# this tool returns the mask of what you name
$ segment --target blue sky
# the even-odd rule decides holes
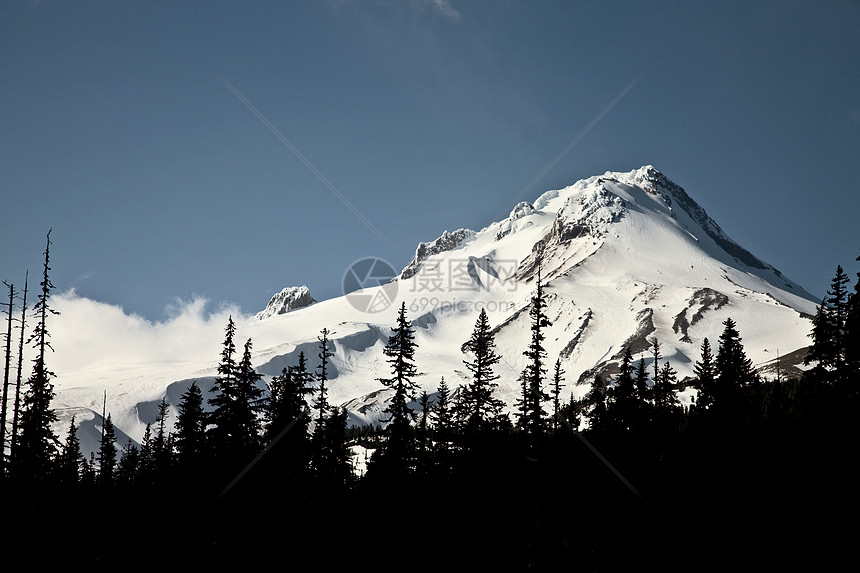
[[[21,285],[25,271],[38,276],[47,229],[53,228],[52,277],[56,286],[158,321],[180,302],[202,295],[213,305],[232,304],[249,313],[262,309],[272,294],[285,286],[307,284],[318,299],[338,296],[344,271],[357,259],[377,255],[400,269],[410,261],[417,244],[461,227],[480,229],[508,211],[519,194],[531,201],[546,189],[561,188],[585,177],[652,164],[688,191],[734,239],[815,294],[823,295],[838,263],[854,276],[860,251],[860,2],[594,2],[415,0],[288,2],[64,2],[3,0],[0,9],[0,278]],[[576,143],[545,172],[545,168],[577,137]]]

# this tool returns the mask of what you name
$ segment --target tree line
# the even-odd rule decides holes
[[[277,555],[301,569],[318,564],[352,564],[375,552],[396,563],[456,563],[516,570],[604,570],[649,562],[682,568],[695,558],[699,568],[748,566],[751,556],[770,566],[780,563],[794,529],[806,530],[806,520],[821,522],[821,499],[853,508],[858,496],[845,493],[856,472],[855,423],[860,373],[860,279],[851,293],[841,265],[813,320],[806,372],[794,379],[763,379],[746,355],[735,321],[726,319],[714,350],[706,337],[692,379],[684,380],[661,354],[658,338],[649,339],[649,356],[635,360],[628,347],[614,376],[595,375],[585,396],[564,398],[565,374],[559,359],[551,361],[543,344],[549,321],[540,270],[529,306],[529,338],[518,398],[510,414],[497,396],[499,356],[487,313],[482,309],[462,349],[468,381],[453,389],[441,377],[432,395],[418,386],[417,345],[405,303],[400,306],[384,350],[389,375],[377,379],[390,394],[380,425],[349,427],[346,408],[329,403],[328,390],[332,345],[326,327],[320,332],[316,357],[303,354],[266,384],[251,364],[252,342],[249,338],[238,352],[236,325],[229,317],[215,380],[208,397],[194,381],[181,396],[173,426],[168,428],[169,403],[162,398],[154,424],[147,424],[141,443],[118,444],[110,413],[104,414],[99,449],[89,460],[82,455],[73,419],[63,441],[53,434],[53,376],[44,362],[49,343],[49,232],[40,292],[32,313],[37,323],[27,341],[37,352],[19,407],[17,383],[13,423],[6,437],[6,386],[3,393],[4,447],[2,480],[9,535],[24,542],[39,538],[83,500],[109,520],[123,504],[149,504],[153,518],[135,517],[126,534],[144,538],[166,520],[183,526],[182,542],[168,556],[200,564],[251,563]],[[43,541],[108,560],[124,555],[123,544],[100,545],[79,533]],[[368,453],[366,474],[356,474],[351,446],[362,445]],[[682,406],[678,393],[689,385],[697,390],[693,405]],[[685,523],[694,527],[673,543],[665,537]],[[829,554],[813,550],[804,555],[821,563]],[[816,535],[827,533],[838,539],[838,530],[816,527]],[[14,295],[10,285],[9,333]],[[7,382],[11,334],[7,334]]]

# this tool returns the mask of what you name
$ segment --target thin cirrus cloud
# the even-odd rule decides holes
[[[426,3],[430,5],[433,10],[442,15],[450,19],[458,21],[460,18],[460,14],[448,0],[427,0]]]

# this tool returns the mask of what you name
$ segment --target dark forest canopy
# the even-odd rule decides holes
[[[266,384],[250,363],[252,340],[237,348],[233,318],[226,324],[216,383],[206,394],[193,382],[182,396],[175,425],[167,425],[167,403],[162,400],[156,422],[147,426],[142,442],[119,443],[107,411],[98,455],[85,459],[72,421],[65,436],[53,436],[52,386],[45,351],[49,346],[50,293],[49,238],[30,342],[39,353],[14,405],[16,423],[9,419],[0,482],[4,559],[50,560],[52,564],[101,562],[121,567],[131,559],[188,565],[265,564],[272,558],[301,570],[320,565],[390,564],[400,570],[436,563],[513,570],[611,570],[646,565],[683,569],[771,568],[805,559],[819,569],[844,552],[846,533],[837,514],[850,515],[858,509],[855,419],[860,398],[860,280],[853,286],[840,266],[813,321],[807,371],[795,378],[764,379],[751,365],[735,322],[730,318],[702,345],[693,380],[679,381],[671,362],[660,359],[660,340],[650,339],[651,366],[625,352],[617,375],[594,377],[584,397],[564,399],[564,371],[542,346],[542,328],[547,325],[540,275],[531,302],[531,336],[517,409],[508,416],[495,393],[499,359],[486,313],[478,314],[473,331],[450,343],[463,347],[468,383],[452,390],[441,378],[432,399],[413,382],[421,355],[405,305],[396,313],[385,350],[391,375],[378,381],[394,391],[383,426],[348,427],[346,410],[327,401],[328,360],[332,353],[327,328],[320,332],[317,356],[303,355]],[[683,407],[677,393],[686,385],[697,389],[694,404]],[[354,446],[366,451],[367,472],[355,472]]]

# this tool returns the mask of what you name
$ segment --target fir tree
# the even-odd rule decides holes
[[[97,459],[99,465],[98,480],[99,484],[103,487],[108,487],[113,485],[117,460],[117,451],[115,446],[116,440],[115,430],[111,418],[109,413],[103,423],[103,429],[98,452]]]
[[[209,423],[214,425],[209,431],[214,439],[216,457],[221,457],[227,464],[221,468],[227,472],[235,471],[235,464],[244,463],[256,454],[260,446],[261,436],[261,421],[259,415],[265,405],[263,399],[264,391],[257,386],[262,377],[251,365],[251,339],[246,340],[241,361],[237,365],[234,358],[235,348],[233,341],[235,334],[235,325],[230,317],[228,324],[216,380],[212,390],[217,394],[208,401],[213,408],[209,418]]]
[[[471,376],[471,380],[463,389],[462,411],[461,415],[467,433],[472,435],[480,433],[496,426],[504,405],[502,401],[494,397],[494,391],[497,386],[498,375],[494,373],[493,368],[501,358],[496,354],[494,338],[485,309],[482,308],[470,338],[463,346],[464,350],[472,355],[472,359],[463,361]]]
[[[244,345],[242,358],[238,366],[236,380],[237,396],[235,413],[236,417],[237,439],[237,450],[243,452],[243,457],[248,458],[254,455],[260,449],[262,436],[262,424],[261,415],[265,409],[264,390],[258,385],[263,376],[255,370],[252,364],[252,342],[249,338]]]
[[[585,398],[579,399],[575,398],[573,392],[571,392],[567,402],[563,404],[560,409],[560,420],[564,422],[574,430],[578,430],[581,420],[583,411],[586,407],[586,402]]]
[[[329,332],[327,328],[323,328],[320,337],[318,337],[319,349],[318,357],[320,361],[317,372],[318,390],[318,397],[315,403],[315,407],[317,410],[317,422],[320,426],[324,425],[324,419],[330,407],[327,396],[327,391],[326,384],[328,377],[328,368],[329,360],[334,354],[329,348],[329,343],[328,336]]]
[[[96,483],[96,478],[95,463],[94,459],[95,453],[91,451],[89,460],[84,459],[81,468],[81,480],[80,482],[82,486],[94,486]]]
[[[151,486],[156,481],[155,470],[156,466],[154,449],[155,451],[154,441],[151,424],[146,423],[139,452],[138,461],[137,481],[143,485]]]
[[[172,439],[167,430],[166,424],[170,405],[163,396],[158,405],[158,413],[156,418],[157,430],[154,443],[153,455],[155,466],[155,476],[157,481],[161,484],[172,467]]]
[[[320,361],[317,371],[318,388],[317,392],[318,396],[314,402],[314,406],[317,412],[312,439],[313,451],[313,458],[312,462],[318,474],[325,474],[328,470],[333,453],[328,450],[329,441],[326,427],[327,419],[331,407],[328,401],[326,384],[328,376],[328,370],[329,358],[334,355],[329,348],[328,332],[327,328],[323,328],[320,337],[318,337],[319,347],[318,357]]]
[[[604,431],[607,427],[607,406],[606,402],[607,396],[607,389],[605,381],[601,375],[597,374],[593,378],[591,387],[585,398],[586,407],[589,409],[588,413],[589,429],[593,431]]]
[[[272,442],[289,424],[300,424],[302,428],[292,431],[306,437],[309,423],[308,409],[306,396],[315,392],[311,385],[312,376],[307,367],[307,362],[303,351],[300,351],[297,364],[282,369],[281,374],[272,378],[270,385],[270,393],[267,409],[267,422],[266,434],[267,442]]]
[[[747,357],[734,321],[729,317],[723,322],[724,328],[719,340],[719,346],[716,358],[714,363],[717,375],[713,400],[715,406],[737,408],[740,404],[743,389],[758,380],[752,361]]]
[[[561,363],[560,359],[557,359],[554,369],[551,393],[553,402],[553,411],[552,426],[553,432],[557,432],[561,407],[560,400],[561,389],[565,386],[562,383],[565,372],[561,367]]]
[[[348,412],[345,407],[333,407],[327,419],[325,436],[327,456],[327,471],[325,475],[325,480],[331,483],[337,488],[343,488],[350,485],[352,473],[351,454],[346,441],[346,433],[348,417]]]
[[[417,463],[420,472],[427,472],[431,464],[430,459],[430,449],[431,440],[429,423],[431,410],[431,404],[429,395],[424,389],[418,399],[419,415],[417,425],[418,448]]]
[[[844,341],[845,349],[846,374],[845,378],[854,382],[854,387],[851,392],[856,392],[857,382],[860,378],[860,272],[858,272],[856,281],[854,287],[854,292],[849,296],[847,306]],[[856,259],[860,262],[860,256]]]
[[[849,279],[840,264],[837,269],[830,288],[827,292],[822,304],[817,307],[810,335],[813,341],[805,363],[817,362],[820,369],[827,371],[826,378],[833,381],[844,377],[846,360],[846,326],[849,322],[851,311],[851,302],[848,293],[847,286]]]
[[[265,441],[268,443],[277,438],[280,433],[292,420],[287,411],[289,404],[289,399],[293,385],[292,365],[289,367],[284,367],[279,375],[273,376],[269,384],[269,397],[267,402],[266,419],[266,426]]]
[[[308,409],[305,396],[314,391],[311,387],[305,386],[307,378],[304,355],[300,352],[299,359],[300,366],[291,366],[282,369],[281,374],[272,378],[270,386],[270,395],[268,406],[266,433],[267,444],[274,444],[276,439],[280,441],[276,455],[283,471],[293,475],[302,472],[306,465],[310,454],[307,441],[309,422]]]
[[[391,377],[378,379],[382,384],[394,391],[392,398],[384,413],[388,414],[387,423],[388,439],[384,455],[393,464],[403,469],[410,463],[413,449],[411,425],[413,414],[408,402],[415,399],[417,386],[413,379],[418,373],[414,363],[414,353],[417,346],[414,340],[414,332],[411,324],[407,319],[405,302],[403,302],[397,316],[396,324],[392,329],[392,334],[383,350],[391,369]]]
[[[128,438],[126,445],[122,448],[116,470],[116,483],[121,486],[134,486],[137,482],[140,469],[140,451],[132,439]]]
[[[74,415],[70,423],[66,439],[57,461],[57,468],[58,480],[60,484],[67,487],[71,487],[79,485],[81,478],[82,465],[85,461],[80,446],[80,442],[77,436],[77,427]]]
[[[212,438],[212,442],[217,454],[225,455],[225,449],[234,441],[236,430],[234,426],[235,412],[235,404],[238,399],[236,384],[237,367],[234,356],[236,350],[234,341],[235,333],[235,325],[230,315],[225,332],[225,339],[222,346],[221,360],[217,368],[218,375],[211,391],[216,394],[207,401],[213,410],[209,413],[208,420],[209,427],[208,432]]]
[[[445,381],[444,377],[442,377],[436,393],[437,398],[430,415],[433,428],[434,443],[438,457],[446,457],[450,450],[450,443],[453,438],[453,418],[452,413],[450,391]]]
[[[194,381],[182,395],[177,410],[177,416],[174,424],[175,432],[175,442],[177,453],[177,461],[180,466],[187,469],[200,465],[205,449],[205,437],[206,417],[203,405],[203,393]]]
[[[38,318],[34,331],[28,340],[36,350],[33,371],[27,383],[27,390],[24,395],[20,423],[20,433],[15,453],[15,471],[18,476],[31,483],[41,480],[50,473],[50,468],[57,451],[58,440],[51,427],[57,420],[56,414],[51,404],[55,394],[51,379],[56,375],[47,368],[46,357],[47,350],[53,350],[50,344],[47,323],[48,314],[59,314],[49,306],[50,293],[54,287],[49,278],[50,247],[51,243],[49,230],[47,242],[40,293],[34,311]]]
[[[608,399],[606,417],[607,423],[612,429],[619,430],[630,429],[635,422],[637,403],[635,382],[633,375],[632,355],[628,346],[622,357],[622,361],[620,365],[620,372],[612,388],[607,390]]]
[[[524,368],[517,380],[520,384],[520,395],[515,404],[516,412],[515,414],[517,427],[522,429],[526,427],[528,422],[530,401],[529,396],[529,372],[528,368]]]
[[[653,390],[655,411],[659,414],[663,414],[672,413],[680,404],[677,394],[676,388],[677,382],[677,372],[673,369],[667,360],[659,373],[659,377],[655,383]]]
[[[649,380],[646,369],[644,359],[640,359],[637,366],[635,378],[634,380],[637,398],[641,402],[648,402],[650,399],[650,389],[648,385]]]
[[[546,301],[539,267],[537,275],[536,289],[531,299],[531,305],[529,314],[531,321],[530,331],[531,335],[530,343],[527,350],[523,352],[527,359],[523,382],[524,388],[522,410],[523,414],[522,421],[523,427],[533,439],[543,432],[545,420],[545,413],[542,404],[550,398],[543,390],[543,379],[546,372],[544,364],[546,356],[546,351],[543,345],[545,337],[544,329],[551,325],[546,314]]]
[[[701,354],[700,359],[694,364],[694,372],[699,390],[696,402],[697,408],[708,408],[713,404],[714,398],[714,386],[717,374],[711,349],[709,339],[705,338],[701,346]]]

